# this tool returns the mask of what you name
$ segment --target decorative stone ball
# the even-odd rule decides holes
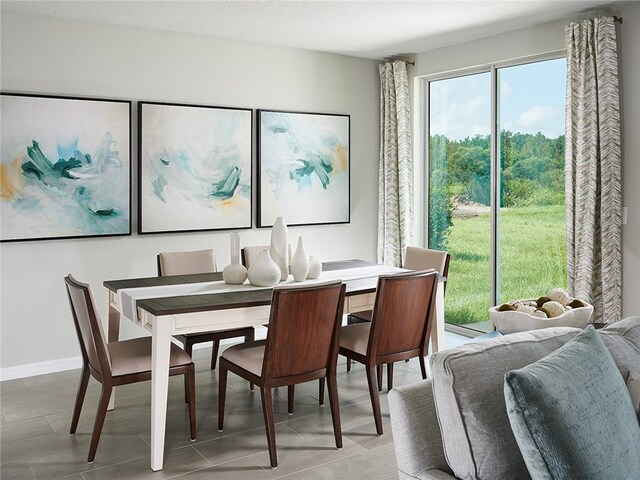
[[[551,300],[548,297],[544,296],[537,298],[536,304],[538,308],[540,308],[547,302]]]
[[[547,297],[551,300],[559,303],[564,306],[570,302],[571,298],[567,292],[561,288],[553,288],[548,292]]]
[[[516,311],[524,313],[531,315],[533,315],[536,310],[536,308],[532,306],[528,305],[521,304],[521,305],[517,307]]]
[[[556,317],[562,315],[565,311],[565,310],[562,304],[556,301],[550,301],[545,303],[542,307],[548,314],[550,318]]]
[[[548,317],[547,313],[543,310],[539,309],[536,309],[533,314],[534,317],[543,318],[548,318]]]

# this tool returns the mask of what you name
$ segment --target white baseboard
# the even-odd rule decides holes
[[[12,380],[14,379],[23,378],[81,368],[82,366],[82,356],[73,357],[55,360],[8,367],[0,368],[0,381]],[[262,339],[266,338],[266,328],[262,327],[256,327],[256,340]],[[195,349],[204,348],[210,348],[211,342],[196,344],[192,347]],[[223,345],[238,343],[238,339],[224,339],[219,343]]]
[[[23,378],[81,368],[82,366],[82,356],[73,357],[55,360],[8,367],[0,368],[0,381],[13,380],[11,379]]]

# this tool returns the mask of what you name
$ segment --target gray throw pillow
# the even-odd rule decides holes
[[[629,390],[634,408],[637,415],[640,421],[640,373],[632,371],[629,375],[627,381],[627,386]]]
[[[571,341],[540,360],[521,369],[508,372],[505,376],[505,398],[510,424],[532,479],[575,480],[640,479],[640,428],[623,378],[595,329],[590,325]]]

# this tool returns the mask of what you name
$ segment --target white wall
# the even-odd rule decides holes
[[[351,225],[290,228],[290,236],[303,235],[307,252],[322,260],[349,258],[375,259],[377,214],[377,168],[379,139],[378,100],[379,90],[377,62],[337,55],[181,34],[85,23],[2,11],[1,26],[1,89],[7,91],[247,107],[351,114]],[[78,278],[91,284],[100,313],[105,321],[107,296],[101,282],[107,279],[155,275],[157,252],[214,247],[220,267],[229,263],[229,235],[224,232],[204,232],[195,234],[135,235],[130,237],[12,243],[0,245],[1,273],[0,367],[7,373],[37,362],[47,362],[79,356],[79,352],[62,278],[70,271]],[[133,179],[134,233],[136,229],[137,116],[134,102],[133,133]],[[270,230],[255,229],[241,232],[241,244],[248,245],[268,243]],[[121,336],[128,337],[142,333],[134,325],[123,327]]]
[[[623,205],[628,206],[628,224],[623,227],[623,316],[640,314],[640,190],[636,187],[640,180],[640,137],[638,133],[640,122],[640,56],[637,51],[640,44],[640,2],[619,4],[615,14],[623,17],[624,23],[618,26],[618,34],[622,106],[623,144]],[[415,77],[438,73],[556,51],[565,48],[564,27],[570,20],[562,20],[511,32],[435,50],[416,54]],[[420,126],[413,131],[420,132]]]

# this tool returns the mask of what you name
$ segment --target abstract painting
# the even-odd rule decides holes
[[[252,194],[252,110],[234,108],[140,102],[139,107],[139,162],[139,233],[160,233],[251,228]]]
[[[129,101],[1,93],[1,100],[0,217],[0,240],[4,242],[16,241],[122,235],[130,235],[131,191],[131,143],[130,139],[131,105]]]
[[[302,225],[350,223],[350,115],[258,110],[258,141],[259,145],[258,162],[258,227],[271,227],[277,217],[283,217],[287,225]]]

